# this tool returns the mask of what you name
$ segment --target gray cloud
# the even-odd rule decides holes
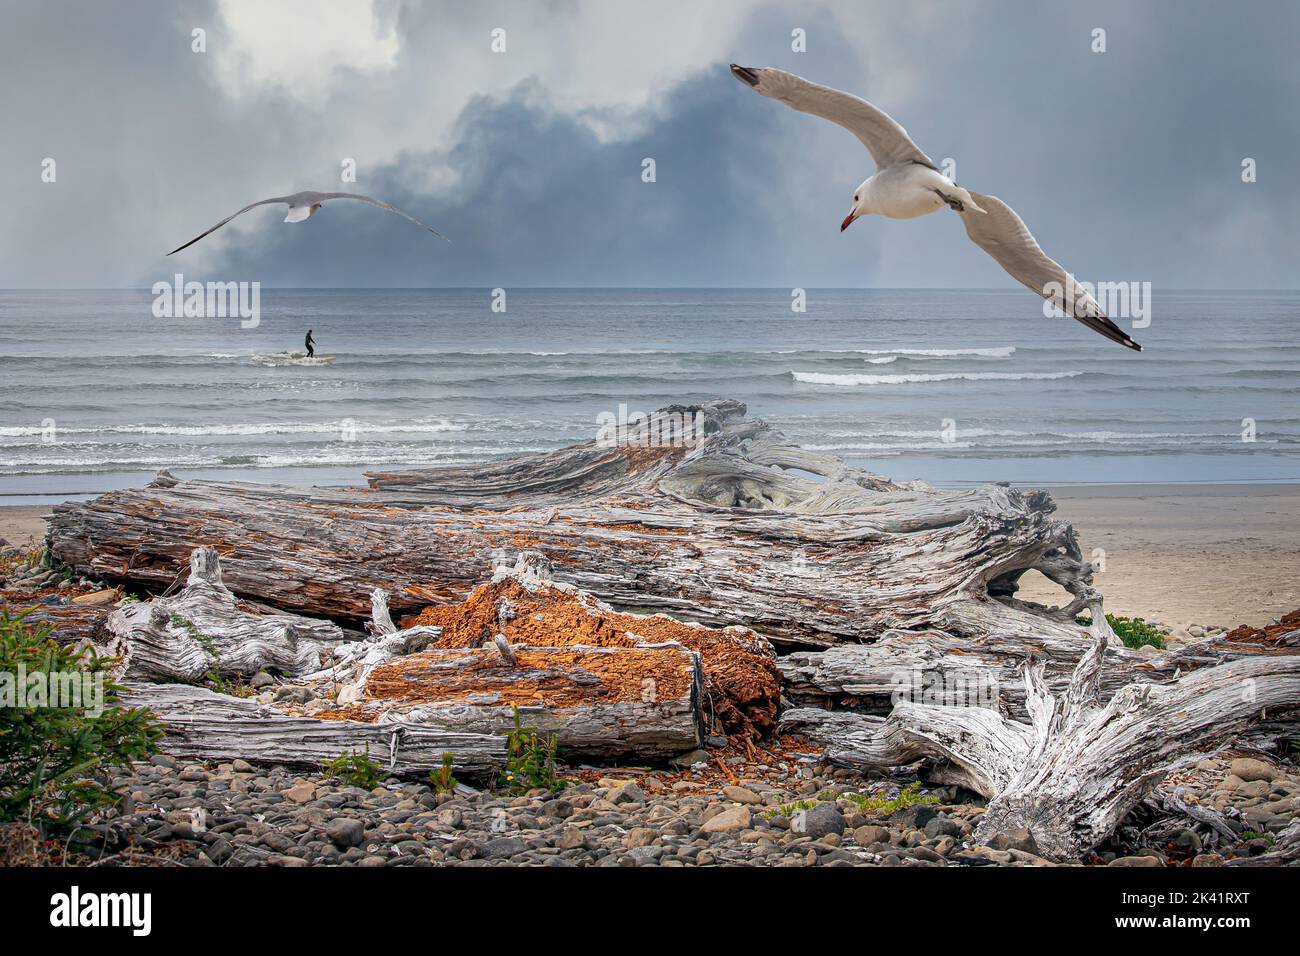
[[[836,230],[855,185],[871,171],[869,158],[848,133],[749,93],[726,73],[727,60],[779,66],[861,93],[894,112],[932,157],[955,157],[962,184],[1000,196],[1017,207],[1049,252],[1082,278],[1149,280],[1166,287],[1294,287],[1299,201],[1284,172],[1300,148],[1300,67],[1292,56],[1300,9],[1282,0],[1233,6],[1204,2],[1098,3],[1085,8],[1015,2],[927,5],[915,24],[896,5],[826,4],[750,6],[725,30],[715,27],[661,79],[644,80],[656,53],[628,39],[627,72],[575,79],[579,65],[546,52],[581,35],[610,42],[641,29],[646,10],[631,5],[622,31],[581,3],[558,3],[512,35],[530,72],[487,90],[482,57],[448,44],[462,32],[477,39],[510,9],[386,3],[380,9],[404,41],[393,70],[341,72],[324,102],[304,102],[286,85],[257,87],[231,97],[215,60],[200,60],[187,47],[191,24],[208,24],[210,48],[229,41],[216,7],[193,0],[159,13],[156,4],[81,4],[75,16],[38,2],[12,3],[0,49],[7,137],[0,153],[0,196],[8,213],[0,236],[0,284],[8,287],[141,285],[181,268],[195,277],[256,278],[269,285],[542,285],[999,286],[1011,283],[945,213],[912,222],[863,221],[841,237]],[[337,204],[303,226],[282,225],[270,210],[169,260],[160,254],[256,197],[303,188],[336,189],[339,156],[360,153],[362,176],[356,188],[401,205],[454,237],[450,247],[377,210]],[[414,120],[425,105],[453,116],[432,140]],[[600,83],[646,84],[646,102],[606,97]],[[44,155],[59,160],[58,185],[38,181]],[[808,53],[789,51],[791,26],[808,29]],[[1089,32],[1107,28],[1108,53],[1089,52]],[[1240,161],[1258,160],[1259,183],[1240,183]],[[658,183],[640,182],[641,159],[656,159]],[[693,14],[683,12],[681,34],[691,36]],[[443,51],[459,68],[438,71]]]

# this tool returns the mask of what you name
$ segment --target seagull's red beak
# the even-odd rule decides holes
[[[851,211],[848,216],[846,216],[841,225],[841,232],[847,229],[851,223],[855,220],[856,216],[855,212]]]

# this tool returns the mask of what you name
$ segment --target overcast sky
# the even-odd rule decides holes
[[[869,155],[848,132],[753,94],[729,75],[727,62],[778,66],[864,96],[895,116],[932,158],[955,158],[958,181],[1016,207],[1047,251],[1083,280],[1148,281],[1165,288],[1296,288],[1300,255],[1300,196],[1292,168],[1300,157],[1300,5],[1291,0],[1182,0],[772,3],[749,0],[572,0],[448,3],[389,0],[80,0],[5,0],[0,17],[0,287],[145,287],[180,270],[190,279],[257,280],[268,286],[745,286],[1001,287],[1014,285],[945,211],[916,221],[865,220],[839,234],[855,186],[873,171]],[[448,246],[399,218],[360,204],[336,203],[305,224],[283,225],[283,207],[258,209],[175,257],[163,254],[254,199],[305,189],[361,191],[400,205],[454,239]],[[356,159],[357,183],[340,182],[342,159]],[[1258,182],[1242,183],[1244,158],[1256,160]],[[642,160],[655,159],[657,182],[642,183]],[[206,30],[206,52],[192,52],[192,30]],[[1094,28],[1105,29],[1106,53],[1092,52]],[[795,28],[806,31],[806,53],[790,49]],[[44,159],[55,159],[56,182],[41,182]],[[505,29],[506,52],[491,50],[493,29]]]

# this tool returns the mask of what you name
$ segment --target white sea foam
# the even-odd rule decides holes
[[[415,419],[403,421],[369,422],[357,418],[320,422],[211,423],[194,425],[151,423],[108,425],[93,428],[77,427],[62,427],[57,429],[57,436],[78,435],[110,435],[121,434],[194,437],[335,434],[347,430],[363,433],[407,433],[422,434],[467,431],[471,425],[442,419]],[[0,427],[0,438],[42,437],[44,428],[31,426]]]
[[[1043,373],[1027,373],[969,372],[893,374],[839,374],[791,371],[794,380],[801,383],[845,387],[930,383],[963,380],[970,381],[994,381],[1054,380],[1077,377],[1085,373],[1078,371]]]
[[[1015,347],[1009,346],[997,347],[958,349],[885,349],[873,350],[869,349],[857,350],[863,354],[932,358],[963,357],[969,356],[999,358],[1009,357],[1016,352]]]

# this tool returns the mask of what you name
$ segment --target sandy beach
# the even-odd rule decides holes
[[[50,506],[0,506],[0,537],[11,545],[26,546],[35,544],[43,538],[45,533],[45,516],[50,513]]]
[[[1105,571],[1095,576],[1109,612],[1158,621],[1176,630],[1192,624],[1213,624],[1230,628],[1239,624],[1263,625],[1300,605],[1300,485],[1147,485],[1050,488],[1058,506],[1058,515],[1073,524],[1086,557],[1099,547],[1105,551]],[[1063,592],[1034,571],[1023,579],[1021,597],[1055,603]]]
[[[1051,488],[1061,517],[1073,523],[1086,556],[1098,548],[1105,551],[1105,570],[1096,578],[1110,612],[1157,621],[1177,631],[1193,624],[1231,626],[1242,624],[1263,625],[1300,605],[1300,485],[1136,485]],[[13,544],[37,543],[42,537],[49,506],[0,507],[0,536]],[[1034,571],[1023,578],[1020,597],[1056,604],[1065,593]]]

